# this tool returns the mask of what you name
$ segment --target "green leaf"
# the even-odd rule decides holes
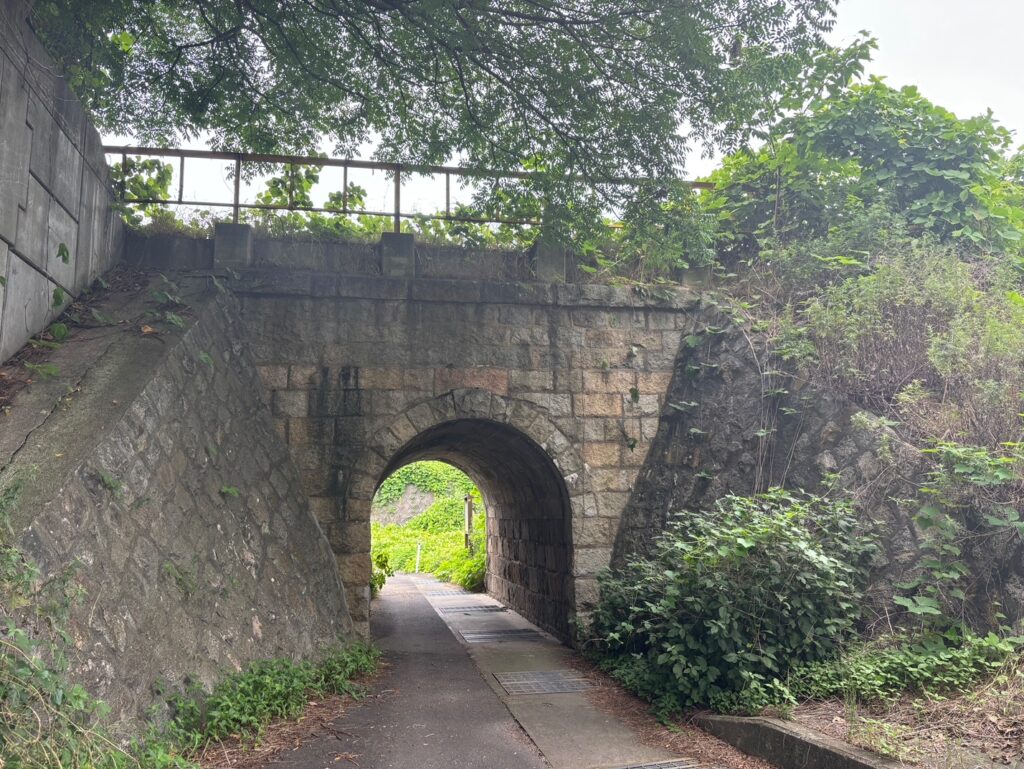
[[[40,376],[45,379],[53,378],[61,374],[59,369],[54,363],[47,363],[35,364],[28,362],[24,362],[24,367],[31,372]]]

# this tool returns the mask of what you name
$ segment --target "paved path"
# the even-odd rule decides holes
[[[501,607],[487,596],[450,591],[430,577],[393,576],[373,605],[371,631],[388,664],[369,698],[351,707],[336,725],[337,735],[314,738],[270,764],[273,769],[336,769],[343,766],[364,769],[599,769],[645,765],[674,758],[663,751],[643,746],[625,725],[595,709],[582,693],[508,694],[493,674],[564,669],[570,651],[545,634],[523,640],[464,643],[462,633],[512,630],[537,631],[514,611],[477,611],[482,607]],[[460,607],[473,607],[468,611],[444,611]]]

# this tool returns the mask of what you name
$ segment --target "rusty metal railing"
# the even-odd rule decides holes
[[[461,178],[505,180],[511,179],[528,180],[538,175],[530,172],[501,172],[436,165],[423,165],[320,157],[129,146],[104,146],[104,153],[121,157],[122,168],[126,168],[128,157],[166,157],[178,159],[178,189],[176,198],[156,199],[124,199],[121,189],[122,202],[134,204],[186,205],[204,208],[232,208],[233,222],[238,223],[242,209],[331,213],[345,215],[365,215],[393,218],[395,232],[400,232],[402,219],[419,218],[481,224],[540,225],[540,221],[531,219],[469,216],[452,212],[451,177]],[[284,204],[247,203],[241,200],[242,164],[269,164],[297,166],[339,167],[344,170],[341,209],[298,205],[291,202]],[[186,158],[231,161],[234,165],[233,202],[190,200],[184,198]],[[348,199],[348,173],[350,169],[378,171],[393,174],[394,194],[392,211],[378,211],[350,207]],[[403,174],[443,176],[445,180],[445,212],[431,214],[403,212],[401,205],[401,190]],[[639,184],[642,179],[612,179],[610,184]],[[685,182],[694,189],[709,189],[714,185],[704,182]]]

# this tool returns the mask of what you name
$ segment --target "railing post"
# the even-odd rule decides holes
[[[401,165],[396,165],[395,170],[394,209],[395,207],[394,220],[394,233],[401,233]]]
[[[450,182],[451,174],[447,172],[445,173],[446,187],[446,217],[450,217],[451,213],[450,208]]]
[[[240,216],[240,180],[241,158],[240,152],[235,158],[234,175],[233,217],[233,223],[238,225]]]
[[[348,214],[348,166],[347,164],[343,166],[343,183],[342,206],[342,214]]]
[[[119,194],[120,201],[123,205],[126,200],[126,183],[128,171],[127,168],[127,153],[122,153],[121,158],[122,158],[121,169],[121,180]]]
[[[178,201],[180,204],[185,195],[185,157],[183,154],[178,160]]]

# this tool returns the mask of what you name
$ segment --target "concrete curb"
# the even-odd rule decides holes
[[[846,744],[810,729],[793,723],[770,718],[702,715],[693,719],[696,725],[743,752],[763,759],[783,769],[899,769],[905,765]]]

